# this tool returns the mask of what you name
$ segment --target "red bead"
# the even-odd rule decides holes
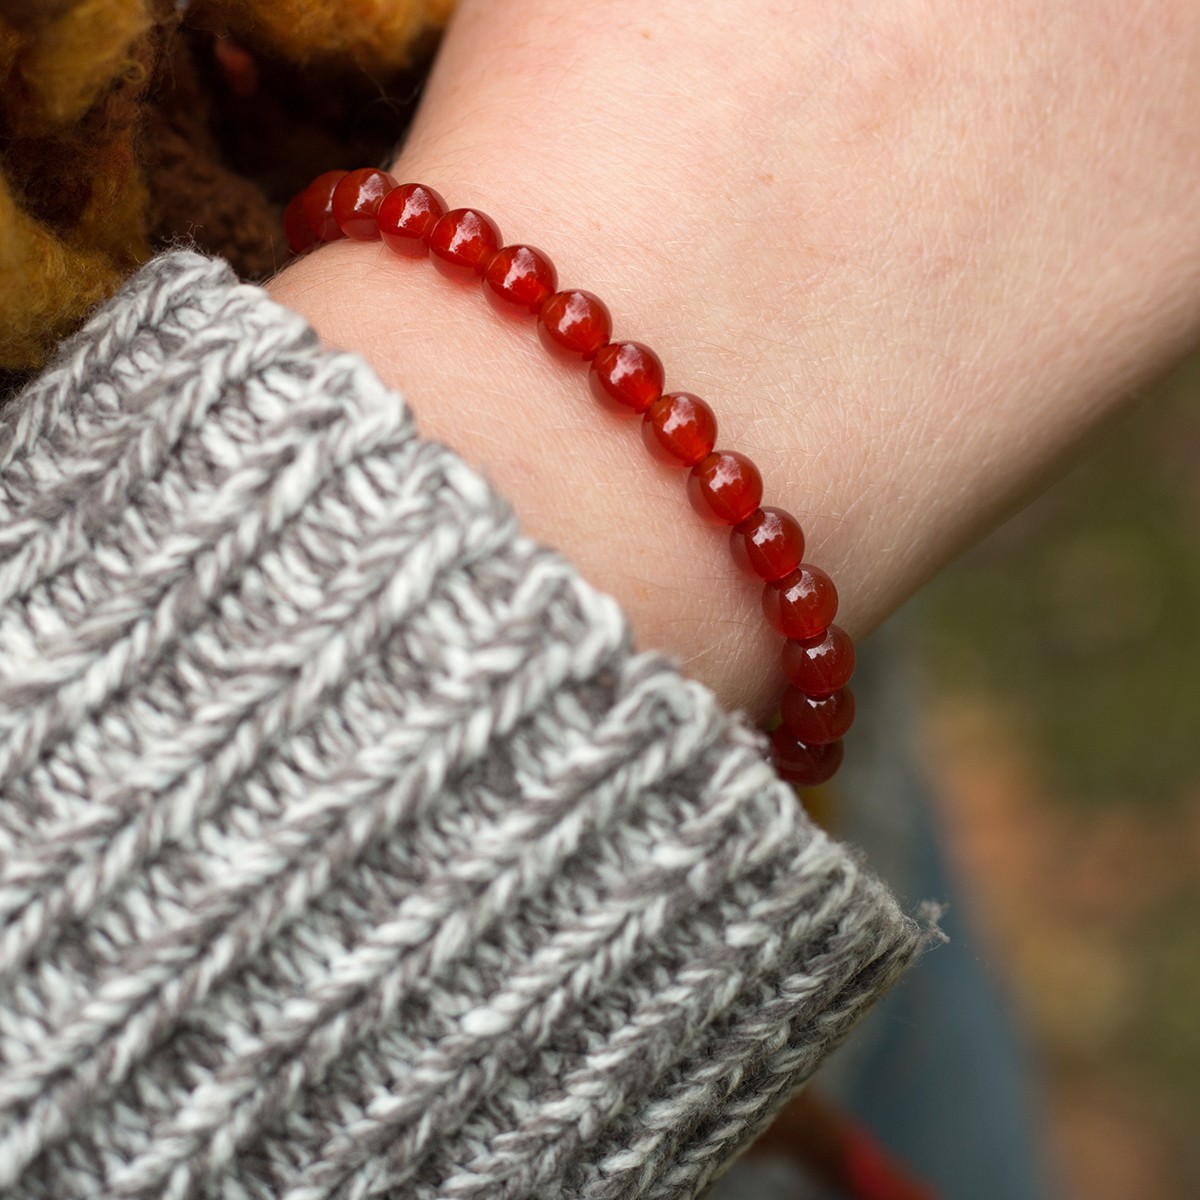
[[[379,169],[361,168],[350,172],[339,181],[332,194],[331,203],[332,214],[343,233],[353,240],[378,240],[380,235],[377,223],[377,213],[384,196],[397,186],[394,178]]]
[[[602,346],[593,358],[590,374],[590,382],[593,393],[604,404],[642,414],[661,396],[664,377],[663,363],[653,350],[637,342],[613,342]]]
[[[306,222],[319,240],[326,242],[341,239],[344,235],[332,212],[332,195],[337,185],[348,172],[340,169],[318,175],[302,194],[301,207]]]
[[[838,626],[831,624],[823,634],[804,640],[789,640],[784,643],[782,655],[783,670],[790,683],[809,695],[818,696],[828,695],[845,686],[853,674],[856,658],[854,646],[848,634]]]
[[[762,496],[762,480],[758,469],[748,457],[733,451],[720,451],[711,454],[693,467],[688,480],[688,494],[693,507],[707,520],[718,524],[735,525],[749,517],[759,506]]]
[[[837,592],[829,576],[822,570],[810,564],[801,564],[797,569],[777,582],[766,584],[763,595],[763,610],[772,626],[786,637],[797,639],[811,638],[823,633],[836,614],[838,602]]]
[[[438,221],[446,214],[446,203],[437,192],[423,185],[410,183],[397,186],[381,200],[377,214],[377,223],[382,239],[391,250],[404,256],[416,258],[423,257],[428,253],[428,239]]]
[[[821,745],[840,740],[852,725],[855,713],[854,694],[846,687],[822,697],[812,697],[794,687],[787,687],[781,700],[781,717],[783,725],[798,739],[809,745]]]
[[[792,571],[800,564],[804,549],[804,537],[800,526],[790,514],[778,508],[765,507],[757,510],[735,527],[731,534],[731,548],[734,559],[747,572],[769,582],[780,579]]]
[[[539,313],[538,332],[543,345],[556,356],[576,360],[590,361],[601,347],[608,343],[611,335],[611,319],[608,309],[598,297],[585,291],[574,290],[557,292],[547,299]]]
[[[546,300],[555,292],[557,284],[557,271],[547,257],[536,249],[523,245],[511,245],[501,249],[492,258],[485,273],[486,295],[502,310],[518,309],[537,316]]]
[[[298,193],[286,206],[283,216],[283,225],[289,248],[294,255],[301,255],[319,243],[320,240],[308,224],[303,212],[303,193]]]
[[[488,216],[474,209],[461,208],[452,210],[439,219],[429,236],[429,247],[434,265],[446,275],[459,280],[470,280],[483,275],[492,257],[498,251],[501,239],[498,227]]]
[[[676,465],[694,466],[712,453],[716,438],[717,426],[715,414],[705,401],[689,393],[669,393],[659,398],[646,412],[642,427],[643,439],[648,450],[659,460]]]
[[[841,765],[844,755],[844,746],[840,741],[819,745],[809,745],[794,737],[784,726],[780,726],[771,734],[771,740],[775,767],[782,778],[800,786],[815,786],[829,780]]]

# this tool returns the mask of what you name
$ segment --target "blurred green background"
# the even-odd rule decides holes
[[[1079,467],[930,586],[916,606],[921,661],[932,703],[923,738],[926,763],[939,785],[952,854],[973,886],[976,914],[990,947],[1005,964],[1046,1069],[1051,1137],[1070,1200],[1194,1200],[1200,1193],[1200,676],[1200,355],[1147,395],[1146,402]]]

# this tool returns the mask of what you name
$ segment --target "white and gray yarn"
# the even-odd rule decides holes
[[[4,414],[0,438],[0,1196],[300,1200],[693,1197],[914,957],[920,935],[855,858],[811,826],[764,762],[756,737],[661,659],[633,653],[623,615],[558,557],[522,539],[506,506],[454,454],[417,436],[405,406],[355,357],[322,351],[304,323],[205,258],[177,252],[148,265]]]

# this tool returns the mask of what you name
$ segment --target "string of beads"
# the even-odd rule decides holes
[[[767,620],[785,639],[781,661],[787,684],[779,704],[779,723],[770,735],[775,765],[781,776],[802,787],[826,782],[844,758],[842,739],[854,719],[854,695],[847,686],[856,662],[851,638],[833,622],[839,599],[828,574],[803,560],[805,540],[800,524],[783,509],[762,505],[763,482],[756,465],[742,453],[716,449],[717,420],[706,401],[687,392],[664,393],[665,371],[655,351],[636,341],[613,340],[610,311],[597,296],[582,290],[558,290],[557,271],[543,252],[524,244],[503,245],[498,227],[486,214],[471,208],[448,209],[440,194],[425,185],[398,182],[377,168],[322,173],[289,203],[283,219],[290,249],[297,255],[339,238],[382,241],[399,256],[428,258],[445,274],[463,281],[482,280],[485,295],[497,306],[513,306],[535,317],[541,343],[557,357],[588,364],[591,389],[601,403],[642,418],[642,440],[656,458],[688,469],[687,490],[691,504],[706,521],[731,528],[730,550],[737,564],[764,583],[762,606]]]

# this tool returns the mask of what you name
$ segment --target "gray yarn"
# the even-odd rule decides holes
[[[623,615],[561,559],[520,537],[508,508],[454,454],[417,436],[405,406],[355,357],[323,351],[306,325],[212,261],[177,252],[147,266],[4,414],[0,437],[0,1195],[15,1197],[494,1200],[695,1196],[915,956],[920,934],[850,853],[812,827],[764,761],[759,738],[658,657],[633,653]]]

